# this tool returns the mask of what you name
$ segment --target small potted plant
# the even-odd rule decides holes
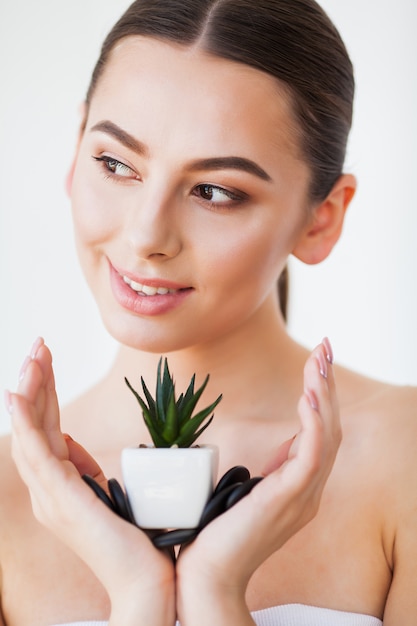
[[[209,380],[209,375],[195,392],[195,375],[193,375],[186,392],[176,396],[174,379],[169,370],[167,359],[162,363],[162,357],[158,365],[155,397],[152,396],[142,377],[143,398],[125,378],[126,383],[136,398],[141,408],[143,417],[153,443],[124,449],[121,458],[123,479],[131,511],[137,525],[145,529],[164,529],[171,528],[188,529],[197,527],[204,508],[213,492],[217,474],[218,460],[218,448],[210,445],[199,446],[194,443],[212,421],[214,409],[221,400],[221,395],[211,404],[194,415],[194,410]]]

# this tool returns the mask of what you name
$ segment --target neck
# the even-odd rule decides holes
[[[169,366],[176,382],[177,392],[185,391],[192,375],[196,373],[196,385],[200,386],[206,376],[210,373],[210,380],[201,400],[201,406],[206,406],[223,393],[223,399],[214,412],[216,416],[210,430],[210,436],[222,437],[220,431],[227,429],[236,432],[235,428],[245,420],[249,423],[282,420],[297,420],[296,406],[302,385],[302,371],[307,353],[289,337],[275,300],[272,295],[250,320],[234,331],[212,342],[174,352],[168,353]],[[74,405],[67,415],[70,421],[64,426],[91,451],[97,450],[109,454],[135,442],[149,442],[149,436],[145,429],[138,404],[124,383],[124,377],[128,378],[133,387],[141,393],[140,379],[142,375],[151,393],[155,390],[156,370],[160,355],[145,352],[122,346],[119,351],[108,375]]]
[[[169,365],[179,391],[185,390],[192,375],[196,373],[196,385],[201,384],[208,373],[211,378],[204,396],[208,403],[223,392],[224,398],[218,410],[224,412],[229,403],[235,403],[238,395],[248,397],[251,390],[258,398],[264,385],[268,388],[272,372],[274,377],[276,388],[287,388],[290,379],[295,367],[299,367],[300,349],[290,338],[273,294],[251,318],[233,332],[207,343],[172,352],[167,355]],[[146,353],[122,345],[110,373],[110,379],[121,380],[126,376],[136,389],[140,390],[140,379],[142,375],[151,392],[155,388],[157,364],[161,354]]]

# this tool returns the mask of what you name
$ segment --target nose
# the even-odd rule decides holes
[[[178,204],[173,194],[164,193],[159,191],[155,192],[143,190],[138,202],[131,207],[126,229],[127,233],[128,243],[138,257],[144,259],[154,259],[163,260],[172,258],[178,255],[182,247],[180,223],[178,219]]]

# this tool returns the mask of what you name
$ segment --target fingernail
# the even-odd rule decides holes
[[[332,347],[330,341],[326,336],[322,341],[323,344],[325,348],[326,352],[327,359],[330,364],[333,364],[334,360],[334,357]]]
[[[35,359],[37,354],[37,352],[41,346],[42,344],[43,346],[44,341],[42,337],[38,337],[35,341],[29,353],[32,359]]]
[[[9,414],[11,415],[13,411],[13,405],[12,398],[11,394],[9,390],[5,390],[4,393],[4,400],[6,408]]]
[[[319,407],[318,406],[318,401],[316,396],[313,390],[309,389],[305,389],[305,394],[312,408],[317,411]]]
[[[63,433],[63,436],[66,441],[74,441],[74,439],[67,433]]]
[[[30,356],[26,356],[24,361],[21,367],[19,374],[19,382],[21,382],[22,381],[24,377],[28,366],[31,361],[32,360]]]
[[[320,374],[325,378],[327,378],[328,373],[327,364],[326,360],[321,350],[322,349],[320,349],[317,354],[317,358],[319,365]]]

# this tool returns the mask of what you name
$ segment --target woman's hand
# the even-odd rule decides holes
[[[304,392],[297,407],[302,427],[295,438],[283,444],[264,471],[265,478],[242,500],[207,526],[192,544],[183,550],[177,562],[177,579],[178,613],[182,626],[214,624],[218,626],[236,624],[240,626],[253,625],[245,600],[246,587],[254,571],[293,535],[310,521],[317,513],[322,492],[333,465],[341,439],[341,431],[332,364],[333,358],[330,345],[327,339],[315,349],[305,365],[304,376]]]
[[[29,490],[35,516],[88,564],[107,590],[112,604],[111,624],[151,624],[157,626],[172,626],[175,622],[175,574],[172,560],[165,554],[155,549],[148,537],[136,527],[122,520],[108,509],[82,480],[80,475],[88,473],[107,490],[107,482],[98,464],[80,445],[61,433],[58,403],[55,388],[51,354],[41,338],[34,344],[31,355],[23,364],[17,394],[7,394],[6,400],[12,415],[12,454],[19,472]]]

